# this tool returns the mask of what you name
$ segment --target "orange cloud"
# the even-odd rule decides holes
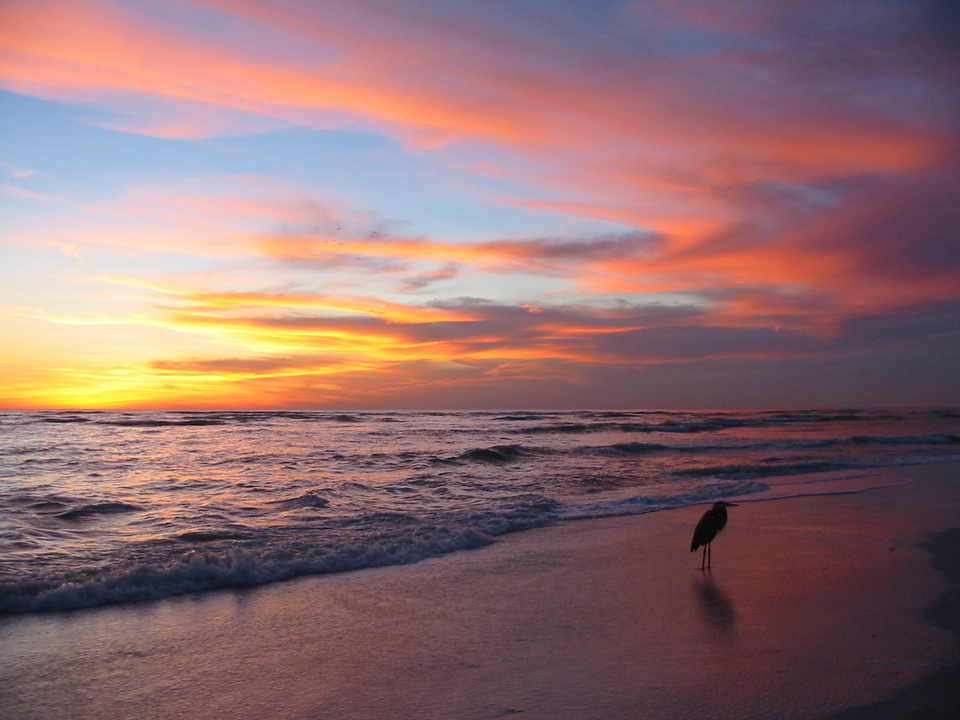
[[[303,2],[247,0],[129,4],[110,0],[9,0],[0,6],[0,83],[8,90],[114,112],[101,125],[178,139],[240,134],[297,125],[325,129],[355,125],[403,140],[409,159],[498,179],[466,190],[502,205],[616,223],[621,233],[462,240],[395,233],[358,212],[316,210],[309,195],[249,178],[231,184],[204,177],[162,190],[128,189],[117,202],[84,203],[6,182],[2,191],[17,201],[66,207],[72,214],[53,233],[46,218],[4,242],[51,244],[70,256],[87,257],[89,247],[231,260],[232,266],[149,282],[111,279],[127,288],[129,311],[93,309],[38,309],[19,318],[28,337],[45,321],[85,332],[90,346],[117,344],[110,327],[151,338],[153,351],[125,348],[115,361],[91,350],[71,367],[46,366],[19,376],[16,402],[113,403],[207,402],[228,387],[234,402],[284,404],[283,393],[328,403],[367,393],[564,378],[573,383],[603,369],[723,359],[801,357],[845,349],[856,338],[871,348],[908,336],[903,318],[919,317],[939,334],[941,308],[957,302],[960,272],[955,76],[912,8],[837,10],[789,2],[739,3],[719,14],[710,3],[633,3],[625,15],[610,17],[604,4],[583,6],[596,25],[548,12],[531,25],[518,4],[491,13],[468,3]],[[426,305],[404,300],[440,283],[458,290]],[[70,332],[62,346],[38,345],[72,358],[85,342]],[[484,300],[453,298],[464,287]],[[32,176],[4,164],[6,173],[22,180]]]
[[[319,69],[314,63],[286,64],[246,47],[244,52],[189,30],[148,20],[120,4],[94,0],[62,2],[15,0],[4,5],[1,41],[6,52],[0,67],[7,88],[44,97],[101,102],[122,112],[131,110],[130,94],[193,106],[184,120],[158,124],[151,118],[140,129],[165,137],[184,137],[247,129],[255,116],[287,123],[325,124],[344,122],[346,118],[366,117],[412,127],[471,133],[504,138],[521,137],[510,119],[476,109],[463,108],[426,94],[373,81],[334,61]]]
[[[903,169],[927,162],[941,145],[940,139],[851,104],[842,114],[814,116],[803,97],[767,83],[760,89],[781,94],[782,111],[751,112],[753,86],[732,74],[725,85],[726,99],[709,92],[715,65],[732,62],[721,54],[678,69],[623,52],[614,72],[601,73],[589,40],[571,48],[491,21],[470,24],[454,10],[432,16],[404,8],[359,2],[347,7],[322,3],[313,6],[233,0],[207,3],[207,11],[232,22],[235,35],[215,38],[168,19],[151,18],[121,4],[100,0],[14,0],[4,4],[2,75],[9,89],[47,97],[103,104],[123,113],[137,107],[131,96],[170,103],[164,111],[148,103],[136,112],[149,113],[140,129],[156,134],[179,137],[245,130],[270,121],[326,127],[361,119],[408,139],[480,139],[543,156],[561,149],[594,160],[644,156],[647,168],[687,165],[702,157],[734,154],[818,173]],[[710,122],[705,122],[699,107],[705,94],[710,98]],[[292,59],[283,45],[302,45],[302,55]]]

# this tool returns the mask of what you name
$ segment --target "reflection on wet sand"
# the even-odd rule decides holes
[[[733,602],[716,584],[710,571],[707,570],[694,579],[694,588],[703,619],[707,625],[719,631],[728,632],[733,628],[736,620],[736,613]]]

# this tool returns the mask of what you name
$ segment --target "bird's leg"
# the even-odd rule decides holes
[[[712,543],[708,543],[706,547],[707,553],[707,568],[712,568]]]
[[[703,549],[702,561],[701,566],[701,570],[705,570],[706,557],[708,546],[709,545],[705,545]]]

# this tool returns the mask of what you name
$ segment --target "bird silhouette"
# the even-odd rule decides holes
[[[704,546],[701,570],[711,567],[710,562],[712,553],[711,544],[718,534],[726,525],[728,517],[726,508],[736,506],[736,504],[721,501],[714,503],[711,509],[705,512],[695,528],[691,544],[691,552],[695,552],[700,546]]]

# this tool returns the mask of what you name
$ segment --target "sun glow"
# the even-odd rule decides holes
[[[0,407],[242,407],[660,404],[670,396],[729,402],[720,385],[744,387],[744,404],[882,403],[893,385],[919,404],[944,402],[942,375],[956,358],[955,319],[960,287],[956,79],[939,27],[909,6],[859,13],[746,3],[737,15],[750,26],[711,20],[698,4],[581,4],[575,14],[548,8],[533,26],[521,5],[350,2],[12,0],[0,6],[0,83],[5,109],[0,175],[4,230],[0,236]],[[751,380],[760,369],[771,379],[763,390]],[[866,361],[884,381],[870,382]]]

